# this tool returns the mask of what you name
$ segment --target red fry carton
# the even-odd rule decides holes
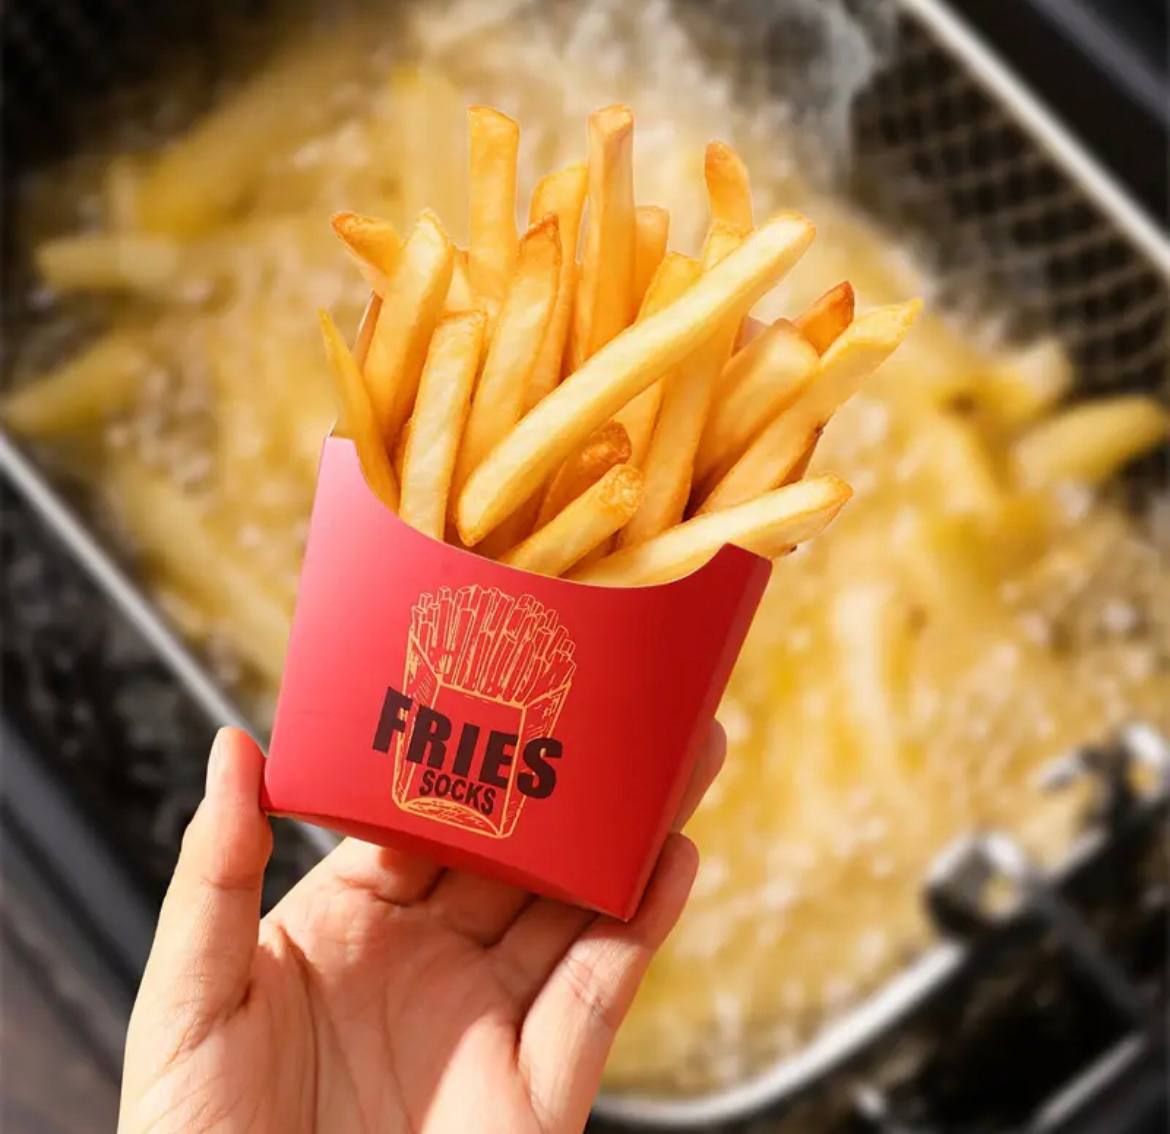
[[[735,547],[724,547],[705,567],[670,584],[628,589],[591,586],[522,572],[423,535],[402,522],[367,488],[351,441],[332,437],[325,442],[286,665],[265,774],[265,807],[365,839],[422,853],[445,865],[474,871],[625,919],[635,911],[770,573],[770,562]]]

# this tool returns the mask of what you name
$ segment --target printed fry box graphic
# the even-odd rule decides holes
[[[663,843],[770,572],[768,561],[727,546],[702,568],[670,584],[626,589],[591,586],[522,572],[422,535],[384,507],[365,484],[351,441],[331,436],[325,443],[290,641],[265,775],[264,804],[270,810],[432,858],[444,866],[473,871],[624,918],[633,914]]]
[[[423,594],[413,608],[403,685],[414,715],[409,728],[397,734],[394,749],[394,801],[404,810],[501,838],[511,835],[527,796],[544,792],[541,779],[526,773],[519,780],[514,763],[505,775],[496,768],[489,783],[459,783],[467,775],[479,728],[490,724],[492,734],[515,738],[516,751],[531,753],[534,742],[543,754],[551,737],[574,672],[573,643],[555,613],[528,594],[515,598],[495,588],[471,584],[454,593],[442,586],[435,595]],[[460,744],[449,773],[427,766],[426,752],[434,736],[450,737],[443,721],[454,719],[484,722]]]

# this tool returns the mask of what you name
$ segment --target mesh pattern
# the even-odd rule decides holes
[[[962,313],[996,317],[1010,337],[1053,331],[1070,349],[1084,392],[1157,391],[1165,399],[1170,365],[1170,289],[1160,276],[994,99],[913,21],[903,16],[897,23],[895,51],[856,101],[854,117],[855,156],[848,187],[857,200],[887,223],[919,233],[921,248],[944,280],[939,302]]]

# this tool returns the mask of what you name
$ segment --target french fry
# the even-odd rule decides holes
[[[454,483],[456,491],[522,416],[527,383],[555,303],[561,252],[557,218],[549,215],[530,229],[522,239],[515,269],[475,392],[458,455]]]
[[[403,469],[400,514],[403,521],[440,541],[444,536],[451,482],[483,345],[486,318],[480,311],[449,314],[439,322],[432,339],[421,379],[415,410],[407,429]]]
[[[1054,408],[1071,390],[1074,378],[1071,362],[1063,346],[1056,339],[1042,339],[1026,347],[1011,352],[980,373],[978,382],[972,387],[972,396],[997,424],[1009,430],[1016,430],[1036,420]]]
[[[1093,484],[1102,483],[1127,464],[1167,439],[1170,434],[1170,413],[1152,398],[1141,395],[1120,395],[1083,402],[1033,427],[1017,441],[1014,451],[1015,466],[1021,483],[1034,487],[1049,486],[1062,482]]]
[[[713,389],[736,341],[739,317],[724,320],[714,328],[707,340],[664,381],[662,402],[643,466],[645,483],[642,503],[634,516],[618,535],[618,548],[633,547],[681,521],[691,491],[695,457],[710,406]],[[743,242],[743,230],[718,220],[713,222],[704,248],[703,269],[708,272]]]
[[[472,547],[539,488],[540,484],[579,443],[625,404],[685,358],[724,320],[741,317],[801,256],[815,234],[810,221],[797,213],[783,213],[763,225],[738,249],[700,279],[670,306],[621,334],[564,381],[515,426],[470,476],[456,502],[456,523],[464,543]]]
[[[429,340],[443,308],[453,269],[453,248],[435,215],[425,211],[419,218],[405,242],[377,320],[363,372],[364,379],[385,446],[391,448],[412,409]]]
[[[319,317],[330,369],[337,391],[340,413],[335,432],[353,439],[363,473],[372,490],[387,507],[396,511],[399,503],[398,486],[366,388],[356,362],[343,340],[331,316],[322,310]]]
[[[613,467],[516,548],[504,556],[502,561],[510,566],[540,574],[556,576],[561,575],[613,535],[634,513],[641,498],[642,474],[631,465],[624,464]]]
[[[754,224],[749,174],[745,165],[736,151],[726,143],[715,141],[708,145],[705,154],[704,170],[711,216],[715,220],[722,221],[741,229],[750,230]]]
[[[176,582],[205,609],[215,613],[217,629],[221,629],[238,655],[274,688],[279,683],[287,641],[291,610],[276,596],[267,580],[259,576],[234,545],[214,529],[209,511],[198,500],[131,458],[121,457],[106,468],[107,487],[118,516],[127,527],[138,552],[163,576]]]
[[[586,164],[578,162],[543,177],[537,185],[531,201],[529,221],[531,226],[549,215],[557,217],[561,246],[561,263],[557,286],[556,303],[528,381],[524,409],[525,413],[550,392],[560,380],[576,295],[577,275],[576,253],[588,178]]]
[[[360,321],[352,353],[360,370],[364,368],[382,304],[382,298],[375,293],[370,296]]]
[[[848,281],[844,281],[823,294],[804,312],[795,321],[797,329],[804,335],[819,354],[823,354],[853,319],[855,304],[853,288]]]
[[[477,292],[498,302],[502,299],[517,255],[516,208],[516,167],[520,130],[516,122],[498,110],[484,106],[472,106],[468,111],[470,146],[469,196],[470,200],[468,266],[471,283]]]
[[[885,361],[906,336],[922,305],[918,300],[873,309],[854,321],[827,351],[807,391],[786,411],[779,414],[758,436],[703,501],[698,512],[707,513],[736,505],[783,483],[819,435],[829,417],[857,391],[863,380]]]
[[[663,259],[641,305],[637,321],[642,321],[672,303],[700,276],[702,267],[698,260],[671,251]],[[641,468],[644,463],[662,400],[663,385],[661,379],[635,397],[619,411],[614,420],[625,428],[631,447],[630,462]]]
[[[43,242],[36,249],[35,259],[38,273],[57,292],[124,290],[150,293],[173,284],[181,277],[186,243],[167,236],[139,233],[98,232],[58,237]]]
[[[612,420],[595,432],[574,455],[564,462],[548,486],[541,501],[536,521],[536,528],[543,527],[613,467],[629,462],[631,442],[623,426]]]
[[[4,398],[0,416],[16,432],[35,437],[47,437],[91,430],[106,418],[123,410],[133,401],[152,365],[151,356],[144,340],[123,332],[112,332],[46,375],[29,384],[19,386]]]
[[[669,234],[669,224],[670,218],[668,210],[657,206],[637,206],[635,210],[635,236],[633,308],[638,310],[666,253]]]
[[[351,212],[337,212],[331,219],[332,228],[343,243],[374,292],[383,297],[389,293],[390,281],[401,255],[402,240],[394,226],[387,221]]]
[[[788,320],[777,320],[730,359],[718,379],[720,394],[712,406],[695,459],[695,480],[704,482],[725,472],[766,424],[793,403],[807,387],[817,370],[819,358],[815,347]]]
[[[452,276],[444,306],[444,313],[448,314],[476,310],[476,301],[474,291],[471,285],[468,264],[468,255],[464,249],[455,249],[452,267]]]
[[[633,114],[627,106],[614,105],[595,112],[589,117],[588,194],[589,207],[570,349],[572,371],[577,369],[630,323],[634,314],[635,235],[636,226],[633,187]]]
[[[409,440],[413,417],[404,424],[397,438],[391,454],[391,466],[401,490],[406,451]]]
[[[694,571],[728,543],[759,554],[773,556],[815,536],[826,527],[852,494],[847,484],[831,474],[779,488],[724,511],[690,519],[637,546],[615,552],[595,564],[571,573],[569,577],[579,582],[615,586],[645,586],[671,581]]]

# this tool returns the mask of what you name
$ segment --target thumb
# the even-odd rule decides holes
[[[193,1027],[234,1009],[244,997],[257,944],[263,874],[272,846],[271,829],[259,804],[264,758],[256,743],[241,730],[224,728],[216,736],[208,762],[205,795],[183,837],[179,859],[163,905],[142,988],[158,1003],[182,1004]]]

